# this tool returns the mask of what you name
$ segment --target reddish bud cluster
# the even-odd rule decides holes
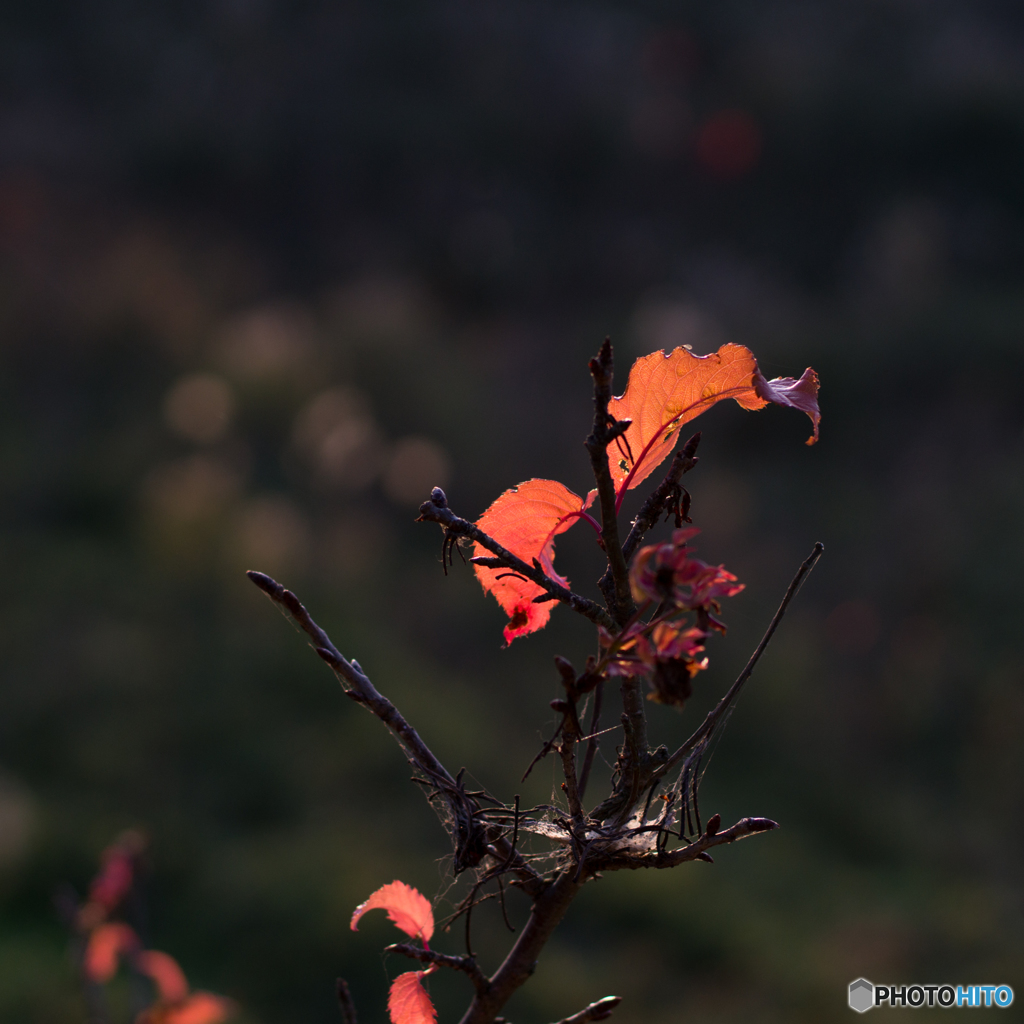
[[[630,572],[630,582],[634,599],[638,602],[649,601],[670,602],[679,608],[689,610],[719,610],[719,599],[734,596],[744,589],[744,585],[737,583],[736,577],[721,566],[712,566],[689,555],[685,543],[700,531],[695,528],[675,530],[669,542],[643,547],[637,554]]]
[[[630,584],[634,599],[645,608],[656,602],[662,608],[668,606],[666,615],[649,622],[637,620],[616,638],[605,629],[599,629],[601,647],[606,651],[608,674],[621,676],[650,675],[653,689],[648,699],[681,707],[692,693],[691,679],[709,663],[704,653],[704,642],[710,630],[725,631],[725,625],[715,615],[720,612],[720,598],[735,596],[745,588],[722,566],[712,566],[690,555],[686,542],[700,531],[694,528],[677,529],[669,542],[642,547],[637,554],[630,571]],[[680,612],[697,612],[697,624],[691,624]]]

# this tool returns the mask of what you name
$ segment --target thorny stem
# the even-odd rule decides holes
[[[627,564],[623,552],[618,530],[616,493],[608,461],[608,445],[630,425],[628,421],[616,422],[609,416],[608,405],[612,395],[613,371],[613,353],[610,340],[606,338],[597,356],[590,361],[589,367],[594,383],[594,421],[592,431],[585,442],[597,486],[603,523],[602,537],[608,562],[608,571],[600,582],[608,607],[620,630],[624,628],[636,611],[630,590]],[[623,721],[627,739],[620,756],[620,785],[633,789],[638,785],[648,751],[646,716],[640,678],[623,677],[620,689],[624,712]]]
[[[430,521],[440,523],[450,535],[468,537],[494,553],[511,569],[524,576],[543,588],[553,598],[561,601],[596,624],[614,630],[617,625],[605,609],[586,598],[571,591],[546,575],[537,561],[529,565],[504,547],[474,524],[455,515],[448,506],[443,489],[435,487],[431,494],[431,498],[420,506],[418,521]]]
[[[609,466],[607,447],[616,437],[622,436],[630,421],[614,422],[610,416],[607,408],[612,395],[613,371],[613,353],[610,340],[606,338],[597,356],[590,360],[589,367],[594,383],[594,420],[592,432],[585,441],[597,487],[602,519],[602,538],[611,574],[611,586],[604,591],[611,612],[618,625],[622,626],[633,613],[633,602],[629,587],[628,570],[619,535],[618,528],[615,488]]]

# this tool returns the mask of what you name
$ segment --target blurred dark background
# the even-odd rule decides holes
[[[150,943],[178,957],[193,983],[237,998],[247,1024],[337,1021],[332,980],[347,975],[366,1020],[382,1022],[388,978],[409,966],[379,952],[398,935],[381,919],[348,931],[353,905],[396,876],[447,899],[446,839],[382,726],[341,695],[331,675],[241,572],[253,566],[281,577],[419,727],[441,758],[507,798],[550,799],[556,778],[545,764],[524,787],[517,779],[554,721],[555,652],[581,664],[594,642],[589,626],[557,608],[547,631],[501,650],[502,614],[459,563],[443,578],[438,529],[411,521],[432,484],[444,483],[455,511],[473,519],[506,487],[535,475],[587,489],[588,358],[610,333],[623,379],[631,359],[661,346],[748,343],[767,376],[821,373],[822,442],[806,449],[806,419],[775,407],[754,415],[724,403],[702,418],[701,465],[688,477],[702,558],[724,563],[746,583],[686,715],[651,706],[655,738],[678,742],[745,660],[797,565],[819,538],[827,550],[721,740],[701,793],[704,813],[771,815],[784,828],[673,872],[610,876],[587,889],[508,1015],[519,1024],[545,1024],[611,992],[625,996],[620,1023],[845,1020],[846,984],[861,975],[880,982],[1024,983],[1024,660],[1020,640],[1024,496],[1024,24],[1019,5],[995,0],[674,3],[359,2],[7,2],[0,13],[0,652],[0,1019],[58,1024],[86,1019],[51,894],[62,880],[84,890],[102,847],[129,825],[151,835]],[[559,567],[592,595],[599,553],[581,527],[559,540]],[[506,942],[500,917],[481,910],[475,928],[486,967]],[[435,982],[442,1021],[456,1020],[469,991],[461,977]],[[436,944],[461,952],[459,929]]]

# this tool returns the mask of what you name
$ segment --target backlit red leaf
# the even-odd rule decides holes
[[[397,880],[378,889],[365,901],[357,907],[352,916],[351,925],[352,930],[357,930],[358,922],[365,913],[373,909],[384,909],[392,923],[412,937],[418,937],[427,943],[433,934],[434,918],[430,902],[415,888]]]
[[[632,423],[624,437],[608,448],[613,479],[619,492],[636,487],[665,459],[675,445],[682,425],[693,419],[721,400],[731,398],[747,410],[759,410],[770,402],[797,408],[812,419],[813,431],[809,444],[817,440],[820,415],[817,403],[818,379],[813,369],[808,368],[799,380],[780,377],[767,382],[760,372],[753,354],[744,346],[726,343],[714,353],[699,357],[681,347],[667,354],[659,350],[637,360],[631,369],[626,390],[623,395],[609,401],[609,411],[617,420],[630,419]]]
[[[161,1024],[220,1024],[235,1012],[235,1005],[231,1000],[205,991],[199,991],[194,993],[179,1005],[167,1009]]]
[[[182,1001],[175,1004],[158,1002],[137,1017],[135,1024],[220,1024],[237,1011],[237,1006],[232,1000],[204,991],[199,991],[190,995]]]
[[[184,973],[173,957],[160,951],[146,950],[138,953],[133,961],[137,969],[151,978],[157,987],[161,1000],[170,1003],[182,1002],[188,994],[189,987]]]
[[[558,481],[531,479],[504,492],[486,511],[476,525],[529,565],[537,558],[547,575],[567,587],[569,582],[556,574],[553,565],[555,536],[570,528],[593,500],[593,493],[585,501]],[[491,592],[510,619],[504,630],[506,642],[546,626],[550,616],[550,603],[533,604],[533,599],[545,592],[541,587],[507,569],[496,569],[474,565],[476,575],[484,590]],[[474,547],[474,556],[488,556],[492,553],[478,543]]]
[[[392,1024],[436,1024],[436,1011],[422,983],[422,979],[427,972],[407,972],[396,977],[389,991],[388,1007]]]
[[[86,975],[91,980],[102,983],[109,981],[116,974],[120,957],[137,949],[139,942],[134,932],[128,925],[121,923],[106,923],[94,929],[89,938],[83,960],[83,968]]]

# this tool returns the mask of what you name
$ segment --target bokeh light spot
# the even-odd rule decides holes
[[[746,113],[738,110],[726,110],[717,113],[704,122],[698,131],[696,142],[696,156],[701,167],[715,177],[722,179],[733,179],[741,177],[753,169],[759,159],[762,148],[762,137],[760,129]]]
[[[383,478],[384,490],[392,499],[401,504],[418,504],[429,498],[431,489],[435,486],[446,487],[450,476],[450,461],[444,450],[437,444],[429,439],[421,437],[408,437],[399,441],[396,445]]]
[[[240,554],[247,567],[277,575],[302,568],[306,563],[310,546],[310,530],[306,518],[298,507],[285,496],[267,495],[249,500],[240,511],[236,525],[236,538]]]
[[[831,644],[840,651],[851,653],[868,653],[878,641],[881,627],[880,619],[877,611],[873,605],[863,600],[851,600],[840,604],[829,614],[825,622],[825,632]]]
[[[199,443],[209,443],[220,439],[229,428],[235,409],[235,400],[231,389],[225,381],[212,374],[198,373],[178,379],[165,396],[163,410],[165,422],[172,431],[185,439]]]

